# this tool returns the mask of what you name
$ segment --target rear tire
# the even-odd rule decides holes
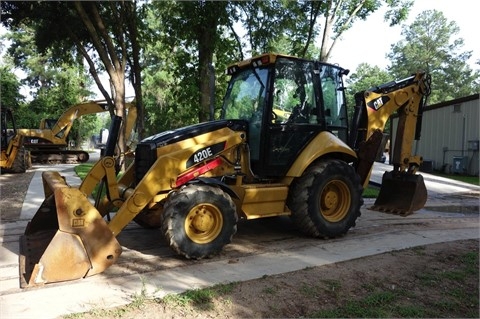
[[[212,256],[220,252],[226,244],[230,243],[234,234],[236,233],[238,217],[237,218],[236,207],[230,196],[218,188],[206,185],[197,184],[195,185],[189,185],[174,193],[166,201],[162,218],[162,232],[173,250],[189,259],[199,259]]]
[[[355,226],[356,219],[360,216],[360,208],[363,203],[362,194],[362,188],[359,177],[356,173],[353,167],[342,161],[336,160],[327,160],[315,164],[306,170],[302,176],[295,180],[290,189],[287,205],[292,212],[291,218],[296,227],[305,234],[315,237],[336,237],[345,234],[350,228]]]

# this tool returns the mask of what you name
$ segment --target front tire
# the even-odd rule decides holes
[[[162,232],[173,250],[189,259],[199,259],[211,256],[219,253],[225,245],[231,242],[233,236],[236,232],[238,219],[236,211],[236,207],[230,196],[218,188],[206,185],[198,184],[193,185],[188,185],[177,192],[172,194],[165,204],[162,219]]]
[[[345,234],[350,228],[355,226],[356,219],[360,216],[360,208],[363,203],[362,196],[362,188],[359,177],[356,173],[353,167],[342,161],[336,160],[329,160],[319,162],[307,169],[303,175],[293,182],[291,187],[287,204],[292,212],[291,219],[298,229],[309,236],[318,237],[336,237]]]

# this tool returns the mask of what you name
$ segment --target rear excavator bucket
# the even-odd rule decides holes
[[[78,279],[93,275],[101,272],[116,262],[122,250],[120,245],[97,210],[80,190],[68,186],[62,176],[57,172],[44,172],[42,176],[44,185],[45,199],[41,206],[26,228],[25,233],[20,240],[20,284],[22,288],[42,285],[49,283]]]
[[[427,190],[422,176],[395,172],[385,172],[382,178],[382,183],[380,191],[374,205],[371,209],[388,213],[397,214],[402,216],[406,216],[411,214],[415,211],[423,208],[427,200]]]

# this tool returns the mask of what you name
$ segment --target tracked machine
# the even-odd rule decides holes
[[[344,235],[353,226],[360,215],[363,187],[367,184],[386,122],[391,114],[398,112],[401,118],[393,158],[394,170],[384,176],[382,189],[373,209],[406,215],[424,206],[427,196],[423,179],[416,172],[421,162],[421,157],[410,155],[415,132],[419,130],[421,110],[430,90],[430,77],[423,72],[358,93],[356,110],[353,123],[349,129],[342,76],[349,72],[339,66],[277,54],[265,54],[230,65],[226,71],[231,77],[224,100],[220,119],[160,133],[140,141],[135,150],[135,161],[120,178],[115,175],[115,141],[122,119],[114,117],[105,155],[95,165],[78,188],[70,187],[58,172],[43,172],[45,200],[27,227],[21,239],[20,271],[22,288],[78,279],[100,273],[116,262],[123,249],[115,237],[133,220],[145,228],[160,228],[173,251],[187,258],[198,259],[217,254],[229,243],[236,232],[238,221],[288,215],[299,230],[310,236],[328,238]],[[103,182],[107,189],[106,196],[92,203],[90,197],[95,187]],[[113,218],[107,218],[113,210]]]
[[[52,164],[69,163],[71,164],[88,162],[89,157],[89,153],[84,150],[69,148],[69,134],[75,120],[87,114],[94,114],[108,111],[108,104],[103,101],[92,101],[73,105],[63,112],[61,116],[57,119],[42,119],[38,129],[18,129],[18,134],[24,136],[23,141],[23,145],[30,153],[32,162],[39,163],[48,163]],[[127,102],[126,110],[133,104]]]

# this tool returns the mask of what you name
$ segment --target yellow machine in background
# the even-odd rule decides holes
[[[419,196],[404,191],[404,187],[420,190],[426,187],[416,173],[422,158],[411,155],[411,146],[425,100],[430,90],[430,78],[423,71],[403,80],[389,83],[357,94],[357,106],[353,124],[349,126],[342,78],[349,72],[339,66],[282,55],[265,54],[229,66],[227,72],[231,77],[223,103],[221,119],[160,133],[140,141],[135,148],[135,160],[121,177],[115,177],[115,138],[118,134],[122,118],[114,117],[105,155],[95,165],[78,188],[69,187],[58,172],[43,173],[45,200],[21,237],[20,273],[23,287],[43,285],[49,283],[77,279],[100,273],[113,264],[120,256],[122,248],[116,237],[132,219],[146,228],[159,227],[173,251],[187,258],[199,259],[219,253],[237,232],[237,221],[285,215],[290,216],[296,227],[309,236],[325,238],[343,235],[353,226],[360,215],[363,185],[367,184],[386,121],[391,114],[398,111],[405,120],[396,137],[401,151],[394,150],[394,171],[387,176],[389,192],[398,192],[402,200],[386,195],[375,205],[375,209],[407,215],[425,204],[426,192]],[[107,186],[107,195],[93,205],[89,199],[95,187],[102,182]],[[113,218],[104,218],[115,210]]]
[[[18,133],[24,137],[23,142],[24,147],[29,150],[33,162],[48,163],[82,163],[88,161],[89,155],[87,151],[82,150],[70,149],[68,143],[68,136],[75,120],[84,115],[104,112],[108,112],[108,105],[102,101],[93,101],[74,105],[70,107],[57,119],[42,119],[38,129],[17,129]],[[132,104],[128,102],[124,108],[129,109]]]
[[[0,126],[1,134],[1,145],[0,168],[3,172],[24,173],[30,165],[30,161],[28,153],[23,146],[23,136],[18,134],[16,128],[14,118],[10,109],[5,108],[1,108],[1,122]]]

